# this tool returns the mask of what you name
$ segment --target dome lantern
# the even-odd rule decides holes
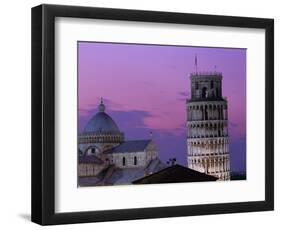
[[[98,112],[89,120],[84,129],[84,132],[87,133],[97,133],[102,134],[100,133],[113,134],[120,133],[120,131],[117,125],[113,119],[106,113],[105,112],[105,107],[102,97],[100,103],[98,107]]]
[[[103,102],[103,98],[101,96],[101,101],[100,102],[98,110],[99,108],[99,112],[104,112],[105,110],[105,106]]]

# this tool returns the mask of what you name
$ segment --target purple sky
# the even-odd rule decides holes
[[[149,139],[149,132],[152,131],[154,139],[158,147],[160,158],[165,163],[169,157],[176,157],[179,164],[186,165],[186,110],[185,99],[190,97],[190,84],[189,73],[195,71],[194,60],[195,54],[197,54],[198,71],[214,71],[216,65],[216,70],[223,73],[223,96],[228,98],[231,165],[232,171],[246,171],[246,49],[206,48],[182,46],[168,46],[83,42],[79,42],[78,46],[79,118],[79,131],[83,130],[86,123],[96,112],[101,97],[103,97],[107,112],[115,121],[127,140],[132,139]]]

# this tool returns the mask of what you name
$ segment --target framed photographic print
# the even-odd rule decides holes
[[[32,9],[32,221],[42,225],[169,217],[242,212],[273,210],[274,204],[274,86],[274,21],[269,19],[192,14],[72,6],[40,5]]]

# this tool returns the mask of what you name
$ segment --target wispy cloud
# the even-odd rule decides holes
[[[235,128],[239,127],[239,125],[240,124],[236,123],[229,121],[229,126]]]
[[[178,96],[177,101],[186,101],[186,99],[190,97],[190,92],[188,91],[180,91],[179,93],[178,91],[179,98]]]
[[[190,93],[189,91],[181,91],[177,93],[181,96],[187,97],[191,94]]]
[[[85,104],[79,105],[78,112],[79,112],[79,116],[84,117],[86,117],[92,114],[94,114],[98,111],[98,107],[100,103],[101,99],[96,97],[93,101],[93,102]],[[122,109],[123,106],[120,104],[106,98],[102,98],[103,101],[106,106],[106,110],[110,110],[114,108],[117,108]]]

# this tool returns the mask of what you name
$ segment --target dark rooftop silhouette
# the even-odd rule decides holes
[[[136,180],[131,183],[136,184],[149,184],[166,183],[170,183],[191,182],[211,181],[215,181],[219,179],[216,177],[199,172],[183,166],[177,164],[170,167],[164,169],[153,174],[144,177],[140,179]]]

